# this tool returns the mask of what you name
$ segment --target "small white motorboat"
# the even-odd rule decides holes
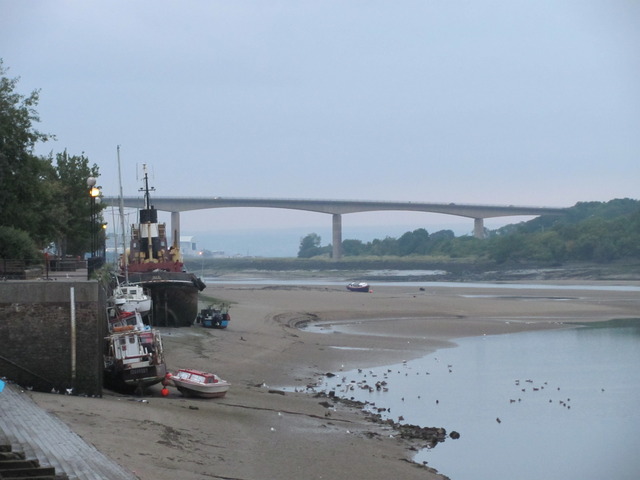
[[[367,293],[370,292],[370,287],[368,283],[362,282],[353,282],[348,284],[346,288],[350,291],[355,292],[363,292]]]
[[[167,374],[167,380],[169,384],[173,384],[183,395],[204,398],[219,398],[225,396],[230,387],[230,383],[214,374],[192,369],[179,369],[176,374]]]
[[[113,296],[113,301],[120,311],[125,312],[132,312],[136,311],[144,316],[151,310],[152,302],[150,297],[144,293],[143,287],[139,285],[119,285],[114,289]]]

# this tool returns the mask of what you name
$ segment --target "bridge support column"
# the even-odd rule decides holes
[[[340,214],[333,214],[332,225],[332,237],[333,251],[332,256],[333,260],[337,260],[341,259],[342,253],[342,223]]]
[[[171,246],[176,245],[179,247],[180,243],[180,212],[171,212],[171,234],[170,236]]]
[[[474,235],[476,238],[483,239],[484,237],[484,227],[483,218],[475,218],[474,221]]]

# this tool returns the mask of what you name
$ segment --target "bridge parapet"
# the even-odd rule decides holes
[[[461,216],[471,218],[487,218],[503,216],[550,215],[557,215],[564,214],[567,209],[563,208],[528,206],[508,206],[473,204],[402,202],[380,201],[348,200],[293,199],[285,198],[274,199],[264,198],[220,197],[154,197],[152,202],[155,208],[162,211],[177,212],[216,208],[236,208],[240,207],[277,208],[301,210],[330,214],[342,214],[372,211],[417,211]],[[126,207],[140,208],[143,204],[143,198],[139,197],[124,197],[123,202]],[[109,205],[118,205],[119,199],[115,197],[106,197],[102,200]]]
[[[171,230],[178,239],[180,235],[180,223],[179,212],[217,208],[277,208],[309,211],[333,215],[333,259],[341,258],[341,214],[376,211],[411,211],[446,214],[465,217],[474,219],[474,235],[481,239],[484,235],[483,219],[504,216],[522,216],[561,215],[566,212],[566,208],[520,206],[506,206],[469,204],[373,201],[355,200],[336,200],[247,198],[235,197],[154,197],[152,203],[157,210],[171,212],[172,225]],[[123,197],[124,206],[134,208],[142,208],[144,204],[143,197]],[[103,202],[108,205],[117,206],[121,200],[117,197],[104,197]]]

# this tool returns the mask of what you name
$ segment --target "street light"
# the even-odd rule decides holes
[[[100,266],[96,260],[95,255],[97,248],[97,242],[96,221],[97,213],[96,204],[100,204],[100,188],[95,186],[97,181],[95,177],[88,177],[87,182],[87,187],[91,201],[90,206],[90,241],[91,245],[90,256],[88,260],[88,277],[89,279],[95,268]]]

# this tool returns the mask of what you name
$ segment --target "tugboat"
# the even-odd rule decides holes
[[[130,247],[122,259],[120,267],[122,277],[127,273],[129,284],[138,285],[144,288],[152,298],[152,311],[149,317],[149,323],[153,326],[176,327],[193,325],[198,313],[198,292],[203,290],[206,286],[202,280],[191,273],[185,272],[176,233],[174,236],[174,244],[170,246],[167,239],[166,225],[158,222],[158,212],[151,203],[148,175],[144,164],[144,187],[140,189],[144,194],[144,208],[139,211],[139,223],[132,225]]]

